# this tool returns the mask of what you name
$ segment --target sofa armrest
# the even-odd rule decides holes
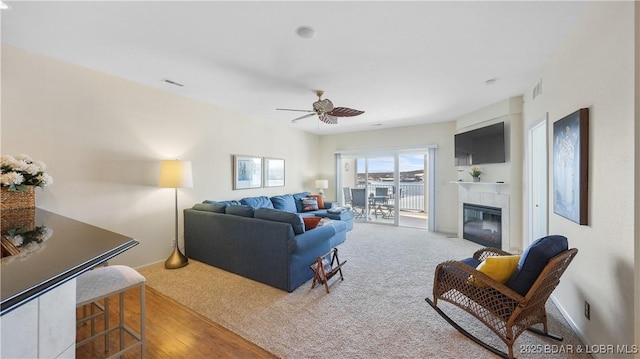
[[[320,226],[295,236],[294,241],[295,245],[292,252],[302,252],[310,250],[312,248],[328,243],[328,239],[335,235],[335,228],[328,226]]]

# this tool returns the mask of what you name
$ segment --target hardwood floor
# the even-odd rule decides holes
[[[170,298],[147,286],[145,291],[146,303],[146,357],[154,359],[159,358],[278,358],[272,354]],[[81,347],[76,350],[76,358],[103,358],[118,351],[119,335],[115,332],[109,335],[110,351],[105,356],[104,349],[104,339],[98,339]],[[135,330],[139,330],[139,292],[136,288],[125,293],[125,322]],[[110,325],[112,326],[118,322],[117,311],[119,299],[117,295],[110,298]],[[90,331],[90,324],[77,326],[77,342],[87,337]],[[124,358],[140,358],[140,349],[136,349],[126,354]],[[82,317],[82,309],[77,308],[77,317]],[[130,343],[134,340],[127,335],[125,343]],[[96,322],[97,328],[103,325],[99,318]]]

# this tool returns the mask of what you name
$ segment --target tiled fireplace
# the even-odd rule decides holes
[[[464,238],[465,213],[464,206],[466,204],[476,207],[467,213],[467,222],[473,221],[472,227],[474,227],[476,233],[485,234],[485,238],[488,242],[482,243],[478,243],[484,246],[490,246],[509,251],[511,247],[509,229],[510,219],[510,210],[509,205],[510,199],[508,194],[498,192],[499,186],[477,184],[479,185],[458,185],[458,238]],[[489,209],[488,213],[482,216],[478,216],[478,209]],[[500,239],[499,242],[494,238],[499,235]],[[499,212],[499,224],[496,220]]]
[[[493,207],[481,206],[475,204],[463,203],[463,238],[487,247],[492,247],[501,249],[501,241],[502,235],[501,220],[502,214],[500,208]]]

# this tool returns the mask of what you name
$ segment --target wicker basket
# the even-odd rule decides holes
[[[5,234],[11,230],[17,229],[21,229],[25,231],[30,231],[34,230],[36,226],[35,215],[35,208],[30,208],[26,209],[18,209],[2,210],[2,214],[0,218],[0,233]]]
[[[35,208],[35,186],[28,186],[28,189],[25,191],[10,191],[7,186],[2,186],[1,189],[0,208],[2,211],[14,209],[22,209]]]

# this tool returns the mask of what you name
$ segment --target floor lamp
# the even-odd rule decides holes
[[[175,244],[173,252],[165,262],[165,268],[170,269],[175,269],[188,265],[188,258],[180,252],[178,245],[179,240],[178,231],[178,199],[177,188],[189,188],[193,187],[193,181],[190,161],[172,160],[163,160],[161,164],[159,180],[159,187],[168,188],[174,188],[175,194]]]

